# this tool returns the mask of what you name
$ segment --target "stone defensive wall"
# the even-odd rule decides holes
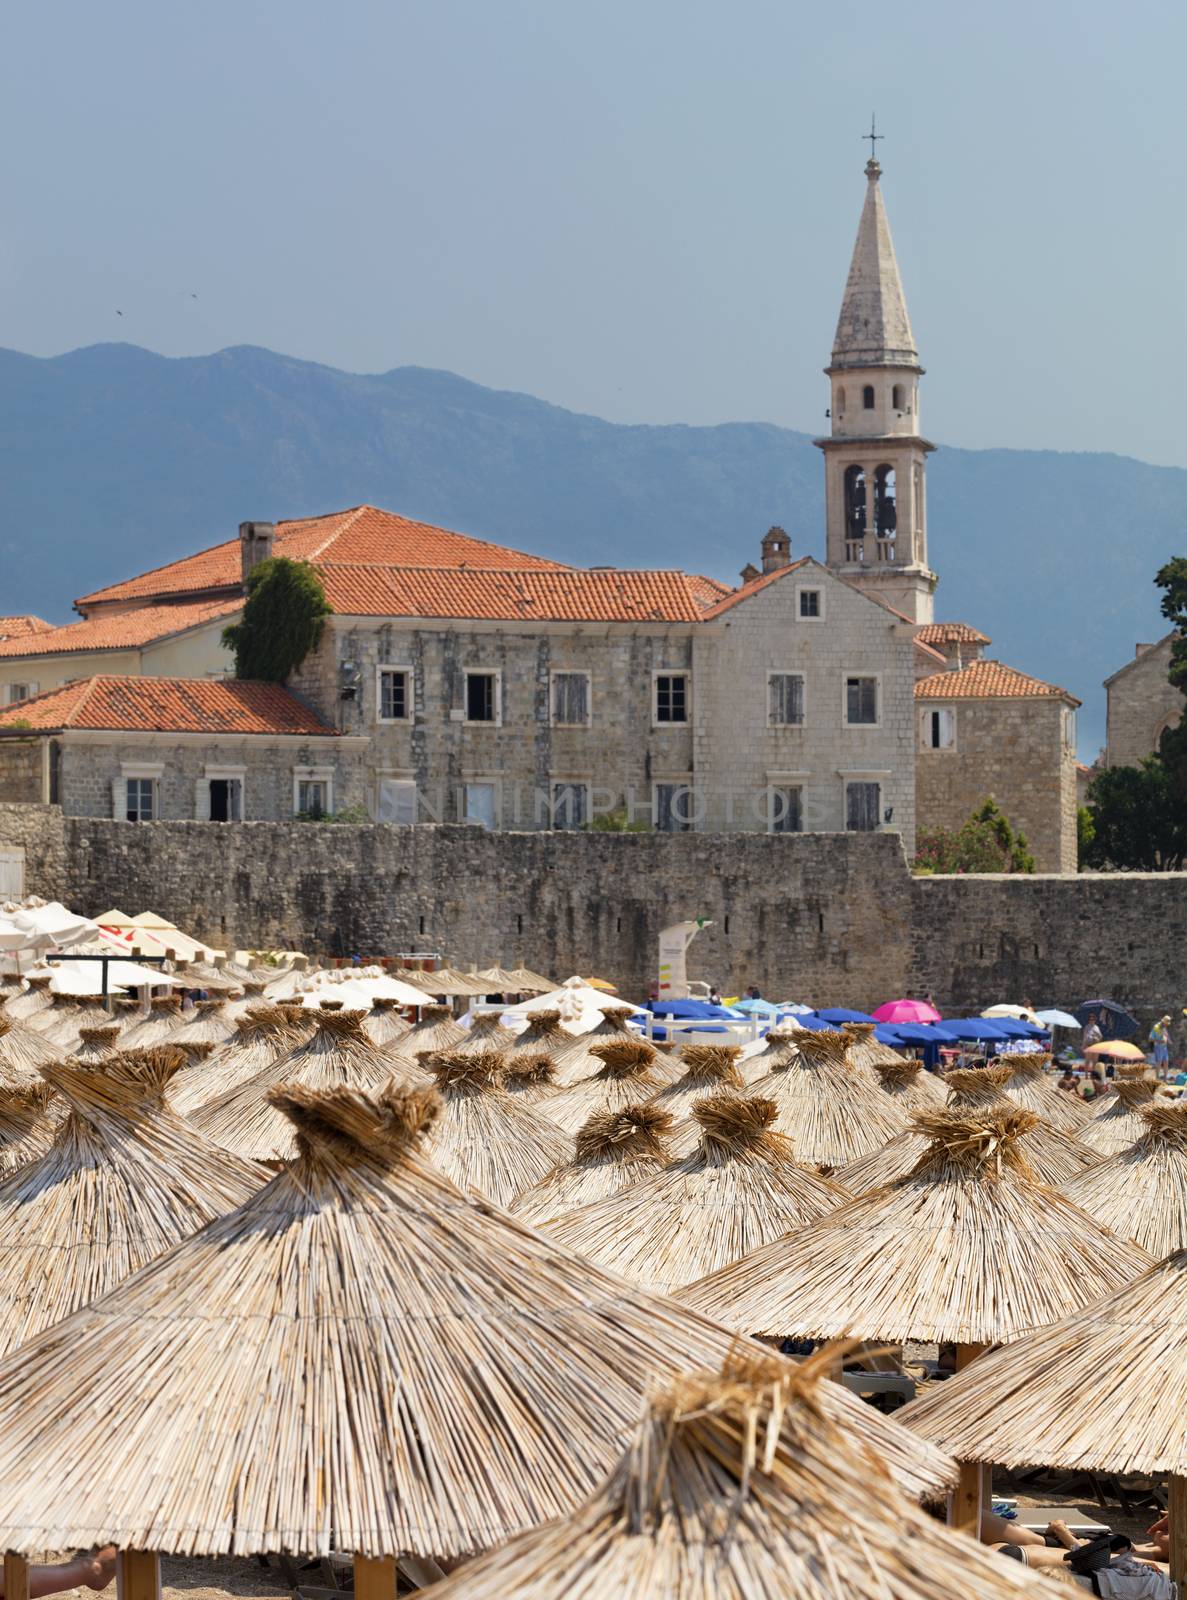
[[[357,826],[323,823],[126,823],[66,817],[55,807],[0,806],[0,859],[23,851],[26,892],[62,900],[82,913],[152,909],[218,946],[279,945],[339,956],[438,950],[454,965],[525,964],[561,975],[576,971],[609,979],[628,992],[643,991],[655,975],[659,929],[695,915],[712,919],[690,951],[689,972],[735,988],[756,982],[765,994],[859,1007],[905,993],[929,993],[950,1013],[1000,1000],[1067,1004],[1100,992],[1135,1008],[1144,1021],[1187,1003],[1187,874],[912,878],[897,835],[495,832],[464,826]]]

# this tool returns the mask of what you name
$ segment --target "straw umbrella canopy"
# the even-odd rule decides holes
[[[875,1024],[846,1023],[841,1030],[849,1042],[847,1052],[849,1063],[870,1068],[884,1093],[890,1097],[898,1109],[908,1116],[916,1110],[932,1109],[944,1103],[946,1097],[943,1083],[935,1075],[925,1071],[921,1062],[904,1056],[875,1038]]]
[[[465,1054],[486,1053],[493,1050],[504,1051],[515,1042],[516,1035],[503,1026],[498,1012],[480,1012],[473,1016],[469,1027],[458,1042],[446,1047]]]
[[[1010,1075],[1004,1085],[1004,1091],[1008,1098],[1024,1108],[1035,1112],[1053,1126],[1073,1136],[1080,1132],[1086,1117],[1085,1104],[1076,1097],[1059,1090],[1047,1072],[1052,1059],[1050,1054],[1039,1052],[1019,1052],[999,1057],[999,1064],[1011,1067]]]
[[[1147,1131],[1140,1113],[1159,1098],[1160,1082],[1151,1074],[1143,1070],[1137,1074],[1115,1079],[1113,1094],[1107,1097],[1099,1114],[1091,1116],[1080,1128],[1078,1135],[1080,1142],[1098,1156],[1110,1156],[1128,1148]]]
[[[50,1108],[51,1091],[44,1082],[19,1085],[0,1084],[0,1179],[43,1154],[52,1141],[57,1122]]]
[[[83,996],[66,993],[54,993],[50,1008],[35,1014],[24,1021],[23,1026],[34,1032],[58,1054],[67,1053],[78,1044],[82,1027],[110,1025],[114,1020],[118,1026],[120,1021],[108,1012],[101,995]]]
[[[770,1028],[761,1042],[761,1047],[747,1054],[744,1046],[742,1056],[739,1060],[739,1068],[747,1085],[752,1086],[770,1072],[785,1069],[797,1052],[797,1041],[806,1030],[780,1026]]]
[[[518,1194],[538,1182],[573,1154],[573,1140],[534,1107],[503,1088],[505,1066],[503,1054],[494,1051],[479,1054],[443,1051],[424,1058],[425,1067],[432,1072],[442,1101],[442,1111],[428,1135],[425,1148],[430,1159],[458,1188],[475,1191],[508,1208]]]
[[[1187,1246],[1187,1102],[1164,1100],[1151,1102],[1139,1114],[1145,1130],[1133,1145],[1097,1162],[1065,1187],[1066,1196],[1122,1237],[1132,1239],[1156,1260]]]
[[[224,1001],[224,1015],[234,1022],[241,1016],[246,1014],[248,1010],[266,1003],[264,999],[265,982],[258,978],[241,981],[237,986],[238,991]]]
[[[532,1226],[543,1226],[568,1212],[606,1198],[657,1172],[670,1159],[666,1139],[673,1123],[670,1115],[651,1104],[640,1104],[615,1112],[598,1113],[589,1119],[577,1133],[573,1155],[516,1198],[508,1209]]]
[[[598,1070],[553,1094],[547,1104],[548,1117],[573,1137],[590,1116],[649,1101],[672,1080],[671,1065],[645,1040],[632,1038],[594,1046],[591,1054],[601,1064]]]
[[[152,998],[148,1016],[126,1027],[122,1033],[121,1044],[126,1048],[145,1048],[166,1042],[185,1020],[180,1011],[180,999],[175,995]]]
[[[1060,1188],[1093,1165],[1094,1155],[1071,1136],[1036,1117],[1035,1125],[1020,1135],[1018,1146],[1038,1181]],[[855,1194],[865,1194],[905,1176],[925,1154],[929,1140],[922,1133],[908,1132],[840,1171],[836,1177]],[[991,1067],[955,1069],[944,1076],[951,1110],[976,1111],[993,1108],[1008,1112],[1014,1105],[1003,1092],[1013,1070],[1004,1062]]]
[[[39,1071],[42,1066],[56,1061],[61,1053],[36,1033],[6,1015],[0,1015],[0,1086],[15,1087],[39,1082]]]
[[[237,1206],[268,1179],[266,1170],[221,1152],[165,1106],[165,1089],[184,1056],[166,1047],[88,1065],[69,1059],[44,1068],[45,1081],[70,1107],[45,1152],[0,1182],[0,1354],[4,1354],[110,1289],[214,1217]]]
[[[506,1093],[529,1104],[539,1107],[547,1114],[547,1104],[556,1092],[555,1067],[552,1058],[542,1050],[534,1055],[520,1055],[506,1060],[501,1086]]]
[[[1063,1469],[1123,1474],[1169,1474],[1170,1576],[1182,1586],[1187,1579],[1187,1435],[1182,1420],[1187,1384],[1187,1251],[1180,1249],[1127,1283],[1050,1326],[1040,1327],[1005,1349],[981,1356],[971,1373],[959,1374],[898,1413],[923,1435],[957,1449],[967,1459],[999,1462],[1007,1466],[1044,1464]]]
[[[562,1087],[567,1087],[600,1071],[604,1063],[590,1053],[594,1047],[607,1043],[624,1043],[637,1041],[640,1037],[638,1031],[627,1027],[627,1020],[633,1013],[629,1007],[619,1006],[603,1010],[597,1024],[587,1032],[575,1036],[567,1034],[563,1045],[555,1049],[556,1082]]]
[[[126,1549],[208,1556],[272,1551],[319,1555],[341,1548],[372,1559],[409,1552],[446,1558],[488,1547],[579,1504],[609,1471],[648,1386],[694,1367],[717,1368],[736,1345],[732,1335],[695,1314],[628,1288],[487,1203],[464,1196],[415,1147],[441,1108],[436,1092],[392,1084],[372,1095],[351,1088],[272,1090],[273,1101],[298,1130],[298,1158],[259,1193],[0,1364],[0,1543],[17,1554],[111,1540]],[[952,1462],[835,1386],[820,1401],[827,1415],[860,1429],[907,1489],[925,1493],[951,1478]],[[102,1416],[103,1427],[79,1428],[86,1416]]]
[[[559,1010],[546,1010],[526,1014],[526,1027],[518,1034],[513,1035],[510,1043],[503,1048],[509,1066],[518,1057],[526,1058],[534,1057],[544,1053],[554,1060],[573,1042],[573,1036],[563,1027]]]
[[[851,1197],[843,1188],[794,1161],[791,1142],[771,1129],[777,1112],[772,1100],[723,1092],[703,1098],[693,1112],[701,1139],[698,1150],[625,1190],[565,1215],[548,1226],[554,1238],[587,1259],[655,1293],[669,1293],[709,1275],[832,1210]]]
[[[300,1027],[289,1012],[281,1008],[260,1004],[237,1020],[233,1037],[215,1050],[205,1061],[194,1063],[170,1082],[168,1100],[177,1113],[188,1116],[263,1072],[312,1034],[312,1018],[307,1027]]]
[[[881,1600],[1013,1600],[1034,1592],[1034,1574],[943,1528],[917,1507],[904,1502],[875,1450],[827,1415],[826,1356],[790,1369],[757,1360],[731,1363],[720,1377],[695,1373],[654,1393],[627,1449],[605,1484],[574,1514],[521,1535],[477,1558],[426,1591],[426,1600],[615,1600],[650,1596],[660,1600],[843,1600],[876,1595]]]
[[[28,986],[24,991],[5,1001],[2,1014],[9,1019],[29,1025],[31,1019],[41,1012],[49,1009],[53,1003],[53,995],[50,989],[51,975],[28,978]]]
[[[554,986],[554,980],[542,976],[521,965],[510,970],[509,977],[514,980],[511,992],[540,994],[549,992]]]
[[[750,1086],[753,1093],[774,1099],[778,1108],[774,1130],[792,1139],[799,1161],[827,1170],[844,1167],[907,1129],[907,1118],[882,1092],[870,1068],[852,1065],[847,1057],[848,1042],[843,1034],[834,1030],[802,1031],[796,1038],[796,1050]]]
[[[74,1058],[85,1064],[93,1064],[107,1059],[117,1052],[120,1028],[114,1020],[100,1026],[91,1026],[80,1029],[79,1042],[73,1052]]]
[[[168,1037],[167,1044],[184,1049],[191,1062],[197,1062],[210,1056],[217,1046],[236,1036],[235,1020],[226,1015],[226,1003],[220,999],[197,1002],[194,1011]]]
[[[385,997],[374,997],[370,1010],[363,1018],[363,1028],[372,1042],[380,1049],[389,1050],[409,1034],[412,1026],[401,1013],[398,1000]]]
[[[316,1026],[313,1034],[274,1058],[252,1077],[241,1081],[191,1112],[191,1123],[219,1146],[249,1160],[286,1161],[296,1154],[297,1146],[293,1123],[266,1094],[271,1088],[300,1086],[319,1089],[342,1085],[364,1089],[378,1087],[393,1077],[393,1058],[374,1047],[362,1029],[359,1013],[319,1010],[311,1014]]]
[[[671,1114],[674,1124],[670,1142],[674,1154],[679,1157],[689,1154],[700,1145],[703,1129],[692,1117],[695,1104],[707,1096],[731,1092],[741,1093],[745,1086],[738,1062],[742,1047],[738,1045],[684,1045],[675,1061],[684,1068],[683,1074],[656,1095],[652,1103],[658,1108]]]
[[[174,974],[184,988],[205,990],[214,995],[228,996],[241,988],[241,979],[228,973],[220,967],[204,960],[177,962]]]
[[[425,1004],[421,1009],[419,1020],[392,1046],[388,1047],[390,1054],[412,1068],[419,1067],[419,1054],[453,1048],[465,1039],[466,1031],[453,1018],[448,1005]]]

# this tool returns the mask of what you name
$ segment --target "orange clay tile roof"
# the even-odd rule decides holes
[[[0,641],[13,638],[34,635],[52,630],[53,625],[33,615],[18,615],[14,616],[0,616]]]
[[[810,557],[801,557],[800,559],[765,574],[761,574],[736,588],[725,593],[723,597],[704,611],[703,616],[705,620],[712,620],[718,616],[772,584],[803,567]]]
[[[146,606],[126,611],[100,614],[96,617],[28,636],[0,640],[0,658],[114,650],[136,648],[218,619],[228,619],[242,609],[242,599],[220,601],[182,602],[170,605]]]
[[[932,645],[947,643],[969,643],[987,645],[992,641],[985,635],[966,623],[960,622],[940,622],[921,626],[916,633],[916,638],[925,644]]]
[[[694,622],[707,614],[695,582],[682,572],[626,569],[592,570],[577,569],[481,571],[436,570],[329,564],[320,569],[327,597],[335,613],[346,615],[474,619],[495,621]]]
[[[945,665],[946,659],[942,653],[923,641],[917,633],[914,640],[914,644],[916,651],[921,657],[934,662],[941,666]]]
[[[76,729],[176,733],[325,735],[338,736],[336,731],[279,685],[254,681],[93,676],[28,699],[0,711],[0,734],[15,727],[49,731]]]
[[[915,698],[933,699],[1006,698],[1062,698],[1078,706],[1081,702],[1065,690],[1025,674],[994,660],[978,660],[959,670],[942,671],[916,681]]]
[[[688,574],[688,581],[697,597],[705,607],[711,606],[729,595],[732,591],[730,585],[702,574]]]
[[[277,523],[273,553],[295,559],[409,567],[526,568],[563,571],[563,564],[416,521],[365,504],[322,517]],[[240,542],[236,537],[194,555],[92,593],[75,602],[80,610],[104,602],[203,592],[223,588],[238,588],[241,580]]]

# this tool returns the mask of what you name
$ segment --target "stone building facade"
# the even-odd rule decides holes
[[[1109,767],[1134,765],[1157,750],[1163,732],[1180,722],[1185,698],[1167,679],[1174,634],[1168,634],[1156,643],[1136,645],[1134,658],[1105,681],[1107,701],[1107,724],[1105,765]]]

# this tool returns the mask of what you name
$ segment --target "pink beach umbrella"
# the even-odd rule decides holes
[[[941,1015],[937,1009],[928,1002],[916,999],[902,998],[885,1003],[872,1013],[875,1021],[890,1024],[902,1023],[915,1024],[926,1024],[941,1021]]]

